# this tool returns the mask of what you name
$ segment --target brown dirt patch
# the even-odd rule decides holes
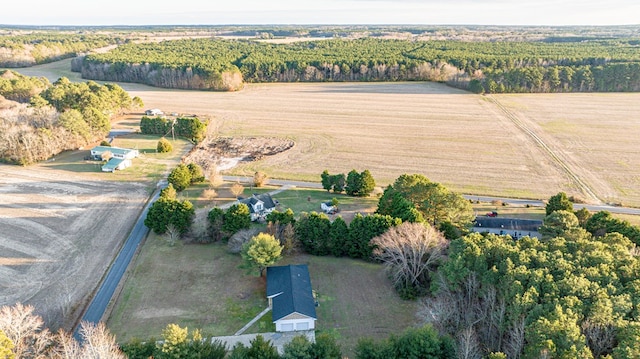
[[[18,302],[34,305],[50,327],[69,327],[79,315],[90,293],[94,290],[131,228],[148,195],[144,186],[138,183],[105,181],[102,173],[74,173],[72,179],[68,171],[51,169],[43,166],[23,167],[0,165],[0,229],[0,305],[12,305]]]
[[[210,136],[201,143],[194,147],[184,160],[189,163],[193,162],[198,164],[206,170],[213,165],[220,167],[224,167],[224,160],[234,159],[245,162],[256,161],[268,156],[272,156],[288,150],[294,146],[293,140],[271,137],[218,137]]]

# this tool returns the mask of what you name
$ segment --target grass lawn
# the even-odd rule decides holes
[[[368,212],[373,212],[377,207],[378,197],[354,197],[343,194],[330,193],[324,190],[314,189],[307,189],[298,188],[285,191],[274,196],[280,202],[283,209],[290,208],[297,214],[301,212],[313,212],[311,211],[321,212],[320,203],[327,202],[335,198],[339,201],[339,207],[341,211],[349,213],[353,211]]]
[[[136,337],[140,338],[159,337],[162,330],[168,323],[174,323],[194,329],[200,327],[205,335],[232,335],[266,306],[264,279],[239,269],[240,257],[226,252],[226,247],[220,244],[202,245],[178,245],[171,247],[159,237],[151,235],[143,247],[134,269],[126,281],[107,324],[121,343]],[[392,289],[381,265],[344,258],[309,256],[303,254],[284,258],[279,264],[308,264],[314,289],[319,299],[317,330],[334,333],[346,354],[352,355],[358,338],[366,336],[381,339],[414,324],[417,302],[402,301]],[[250,328],[246,333],[270,331],[274,329],[268,315]]]
[[[107,324],[120,341],[125,341],[135,338],[159,337],[166,324],[174,323],[194,329],[200,328],[205,335],[232,335],[257,314],[267,305],[264,280],[256,275],[250,275],[237,267],[241,262],[240,256],[228,254],[224,245],[183,245],[180,241],[176,246],[170,247],[161,236],[150,235],[143,247],[133,270],[127,279]]]

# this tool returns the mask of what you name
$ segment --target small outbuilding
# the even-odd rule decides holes
[[[102,166],[102,171],[105,172],[113,172],[116,170],[123,170],[126,168],[130,167],[132,163],[130,159],[124,159],[112,157],[107,162],[107,163]]]
[[[153,109],[149,109],[145,111],[145,115],[148,116],[161,116],[165,114],[159,109],[155,108]]]
[[[280,332],[303,331],[315,329],[315,322],[317,318],[315,307],[316,303],[313,294],[308,267],[307,265],[289,265],[285,266],[273,266],[267,268],[267,296],[272,313],[272,319],[276,326],[276,331]]]

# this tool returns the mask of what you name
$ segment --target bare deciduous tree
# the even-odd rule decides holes
[[[24,305],[18,303],[12,307],[6,306],[0,307],[0,328],[15,345],[13,351],[15,354],[16,358],[37,358],[46,357],[51,350],[53,342],[53,336],[47,328],[44,328],[44,322],[42,318],[34,313],[34,307],[29,305]]]
[[[417,287],[425,284],[425,277],[438,263],[443,257],[443,252],[448,243],[440,232],[429,225],[407,222],[396,227],[392,227],[385,233],[371,240],[371,244],[375,246],[374,256],[383,262],[395,285],[401,287],[410,286]]]
[[[120,350],[114,336],[109,332],[104,323],[101,322],[97,324],[86,322],[81,323],[80,333],[83,339],[82,352],[82,356],[78,358],[101,359],[125,359],[126,357]]]
[[[254,175],[253,180],[254,186],[257,187],[262,187],[268,183],[268,177],[265,172],[256,171]]]
[[[210,188],[217,188],[223,181],[222,175],[219,172],[216,165],[212,164],[208,167],[207,174],[207,178],[209,185]]]
[[[232,237],[228,240],[227,247],[228,251],[235,254],[240,253],[244,244],[248,242],[255,236],[260,232],[257,228],[250,228],[248,229],[244,229],[240,230],[231,236]]]
[[[458,345],[457,346],[457,354],[458,358],[463,359],[478,359],[482,358],[482,353],[478,339],[474,327],[467,327],[459,333],[457,337],[456,337]]]
[[[581,326],[582,332],[585,336],[587,343],[595,358],[611,353],[616,344],[616,339],[617,333],[615,325],[612,323],[598,323],[588,318],[583,321]]]
[[[174,246],[181,235],[179,229],[173,224],[171,223],[167,225],[166,235],[167,237],[167,242],[168,242],[170,246]]]
[[[230,188],[231,193],[237,198],[240,194],[242,194],[244,190],[244,185],[243,187],[240,183],[236,182]]]

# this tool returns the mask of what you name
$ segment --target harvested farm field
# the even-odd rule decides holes
[[[605,203],[640,206],[640,123],[640,93],[600,93],[594,94],[574,93],[572,94],[540,94],[502,95],[496,96],[499,100],[521,119],[529,123],[569,168]]]
[[[42,165],[27,167],[0,165],[0,265],[0,305],[12,305],[18,302],[34,305],[38,314],[42,315],[48,326],[69,328],[78,317],[89,295],[95,288],[132,227],[148,195],[148,191],[143,184],[103,180],[101,173],[82,173],[48,168]]]
[[[295,145],[287,151],[252,162],[244,162],[229,172],[240,175],[251,175],[259,169],[271,177],[318,181],[322,170],[327,169],[332,173],[369,169],[379,184],[391,183],[401,173],[423,173],[432,180],[445,183],[455,189],[469,193],[544,198],[566,188],[569,181],[566,176],[535,144],[528,141],[507,117],[495,110],[495,106],[482,97],[435,83],[414,83],[253,84],[236,93],[220,93],[155,89],[139,85],[123,84],[132,95],[140,96],[148,107],[158,107],[167,112],[206,114],[212,118],[221,137],[273,137],[293,140]]]

